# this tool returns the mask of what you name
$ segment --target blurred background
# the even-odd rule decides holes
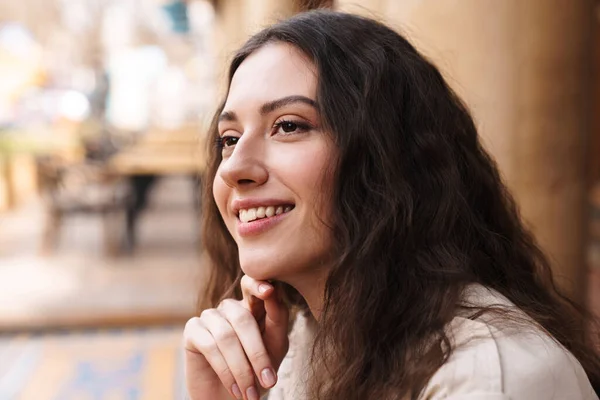
[[[538,0],[518,1],[350,0],[0,0],[0,399],[183,399],[180,341],[184,322],[195,314],[195,300],[204,280],[199,251],[199,189],[204,167],[203,136],[222,93],[226,64],[233,51],[262,26],[310,8],[329,7],[381,19],[400,31],[439,66],[450,83],[472,109],[485,146],[495,156],[528,224],[551,257],[560,283],[574,297],[600,314],[600,13],[600,1]]]

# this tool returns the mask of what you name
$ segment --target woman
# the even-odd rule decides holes
[[[204,246],[212,268],[209,286],[201,305],[202,315],[187,322],[185,333],[187,387],[192,399],[260,398],[291,399],[597,399],[589,382],[600,383],[600,358],[581,331],[587,315],[555,288],[547,261],[525,228],[491,158],[481,147],[473,121],[463,104],[445,83],[438,70],[397,33],[372,20],[335,12],[318,11],[302,14],[259,32],[246,43],[231,63],[227,99],[216,115],[212,131],[216,144],[211,153],[205,203]]]

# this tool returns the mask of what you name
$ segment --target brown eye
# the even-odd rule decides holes
[[[223,148],[225,148],[233,146],[239,141],[239,137],[229,136],[225,136],[218,139],[218,147]]]
[[[311,126],[305,123],[290,121],[284,121],[277,122],[274,127],[275,132],[273,133],[283,135],[301,133],[311,130]]]
[[[281,125],[282,130],[287,133],[293,132],[298,129],[298,125],[293,122],[283,122]]]

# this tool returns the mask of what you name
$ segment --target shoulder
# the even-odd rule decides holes
[[[474,320],[459,316],[455,317],[447,327],[447,332],[454,348],[449,359],[434,375],[430,380],[420,399],[425,400],[505,400],[572,399],[593,400],[598,399],[594,393],[583,369],[574,357],[533,322],[528,326],[502,327],[500,321],[489,319],[485,315]],[[515,308],[506,298],[481,286],[473,288],[467,294],[472,301],[481,305],[498,304]]]

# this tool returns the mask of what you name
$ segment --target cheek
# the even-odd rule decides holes
[[[307,157],[301,157],[289,158],[278,165],[278,174],[285,179],[285,183],[305,202],[313,202],[312,196],[321,191],[323,176],[323,170],[318,161],[308,155]]]
[[[310,210],[314,211],[315,216],[319,219],[326,217],[331,207],[331,191],[333,183],[332,162],[333,158],[329,149],[320,147],[312,149],[301,156],[289,157],[285,158],[279,165],[281,173],[286,175],[286,182],[293,191],[297,194]]]
[[[331,145],[326,138],[321,138],[306,146],[299,148],[295,148],[287,152],[282,152],[276,155],[277,159],[275,165],[289,177],[294,177],[293,181],[298,182],[317,191],[321,188],[321,183],[328,183],[328,172],[334,159],[334,152]]]

